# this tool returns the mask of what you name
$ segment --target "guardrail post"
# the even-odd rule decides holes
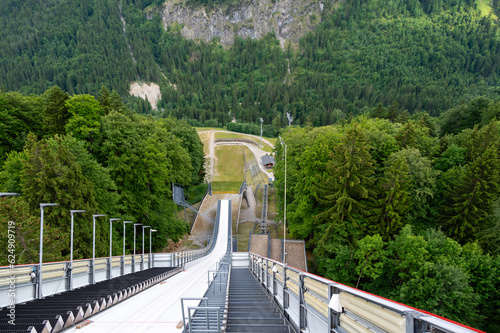
[[[112,273],[112,258],[110,257],[111,258],[107,258],[107,267],[108,269],[107,274],[107,278],[108,280],[111,279]]]
[[[299,324],[300,330],[305,329],[306,327],[306,317],[307,311],[305,307],[304,293],[305,289],[304,280],[304,276],[300,272],[299,275],[298,280],[299,284]]]
[[[66,265],[66,269],[67,285],[66,290],[72,290],[72,271],[71,262],[68,262]]]
[[[287,279],[286,270],[287,265],[285,263],[283,266],[283,307],[283,311],[285,312],[285,316],[287,316],[286,309],[288,308],[289,304],[288,295],[286,290],[287,288]]]
[[[268,272],[268,260],[266,260],[265,271],[265,283],[266,289],[269,289],[269,285]]]
[[[36,281],[35,294],[34,299],[37,299],[39,294],[39,290],[41,282],[40,270],[40,266],[38,264],[36,267],[35,265]]]
[[[334,310],[330,307],[330,304],[327,305],[329,305],[328,310],[328,321],[329,331],[331,331],[337,328],[340,323],[340,313]],[[329,289],[328,296],[329,297],[328,302],[330,303],[330,302],[334,294],[338,294],[339,292],[336,288],[334,284],[330,283],[328,286],[328,291]]]
[[[94,276],[95,272],[94,267],[94,261],[92,260],[90,260],[89,265],[90,270],[89,279],[89,283],[90,285],[94,284]]]
[[[418,316],[418,312],[414,311],[405,311],[404,314],[405,314],[406,324],[406,333],[424,332],[423,331],[422,323],[419,321],[415,321],[416,316]]]

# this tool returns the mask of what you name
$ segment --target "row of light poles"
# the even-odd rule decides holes
[[[40,226],[40,246],[38,272],[38,287],[37,298],[43,298],[42,287],[42,273],[43,251],[43,229],[44,207],[56,206],[59,204],[53,203],[41,203],[40,206],[41,213]],[[68,269],[70,270],[69,285],[69,290],[73,290],[72,272],[73,266],[73,246],[74,224],[74,214],[87,212],[84,210],[70,210],[71,218],[70,256],[70,263]],[[152,227],[150,226],[146,226],[141,223],[134,223],[134,249],[132,263],[132,272],[135,272],[136,239],[136,226],[141,225],[143,230],[142,249],[142,256],[141,269],[144,269],[144,229]],[[93,214],[93,245],[92,268],[92,284],[95,284],[95,223],[97,217],[105,217],[105,214]],[[121,220],[121,218],[112,218],[109,220],[110,224],[110,229],[109,278],[112,278],[112,222]],[[122,276],[124,274],[125,258],[125,226],[129,223],[133,223],[133,221],[123,221],[123,254],[122,258],[123,264]],[[0,193],[0,197],[15,196],[19,196],[19,193]],[[152,250],[152,244],[151,239],[152,233],[158,231],[154,229],[150,229],[150,255]]]

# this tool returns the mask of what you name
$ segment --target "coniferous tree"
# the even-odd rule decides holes
[[[347,130],[341,142],[334,147],[331,158],[327,165],[329,176],[322,185],[318,185],[318,191],[316,195],[318,201],[330,208],[318,215],[317,219],[325,225],[319,244],[325,243],[331,235],[335,234],[338,243],[346,243],[353,246],[357,235],[361,234],[365,226],[361,218],[370,214],[370,208],[366,203],[373,199],[373,194],[371,188],[374,182],[374,161],[369,152],[369,145],[362,131],[355,124]]]
[[[468,153],[471,159],[470,164],[466,165],[458,186],[450,197],[448,205],[441,208],[444,226],[449,235],[463,243],[470,242],[477,239],[480,228],[486,228],[488,223],[488,218],[492,213],[493,204],[498,197],[499,189],[499,169],[500,165],[498,157],[498,131],[495,123],[492,121],[489,125],[481,130],[475,130],[472,134],[470,140],[470,145]]]
[[[69,99],[69,95],[63,91],[57,86],[55,86],[45,92],[44,96],[46,99],[43,117],[43,123],[44,137],[50,137],[56,134],[65,134],[65,125],[71,116],[65,103]]]
[[[387,164],[384,173],[379,193],[383,196],[377,202],[377,216],[376,223],[372,228],[376,233],[381,234],[385,241],[391,238],[403,227],[403,222],[404,214],[411,209],[411,203],[409,191],[411,178],[409,174],[409,170],[407,162],[403,155],[399,157]]]

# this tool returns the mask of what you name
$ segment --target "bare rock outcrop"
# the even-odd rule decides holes
[[[182,25],[180,32],[185,39],[198,39],[207,42],[217,37],[223,45],[228,46],[233,44],[235,37],[258,39],[273,31],[283,47],[286,40],[297,43],[301,37],[314,28],[320,21],[320,15],[324,8],[324,2],[320,1],[302,0],[245,0],[230,6],[217,6],[209,12],[202,6],[188,6],[185,2],[177,0],[166,0],[163,6],[157,9],[161,16],[166,29],[172,25]]]

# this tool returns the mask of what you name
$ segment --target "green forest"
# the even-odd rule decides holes
[[[97,97],[102,86],[116,90],[128,105],[139,113],[156,113],[188,120],[192,125],[225,126],[234,118],[241,124],[235,129],[253,133],[260,117],[265,120],[265,136],[276,136],[287,123],[286,112],[291,114],[296,125],[323,126],[333,124],[347,117],[368,112],[379,104],[388,107],[396,101],[401,109],[412,114],[421,111],[437,116],[462,102],[481,96],[495,98],[499,95],[500,53],[498,23],[483,15],[473,0],[405,1],[347,0],[339,6],[337,2],[327,1],[322,15],[308,18],[320,22],[317,28],[302,39],[298,45],[287,44],[283,51],[273,32],[261,40],[245,40],[236,38],[233,46],[226,50],[215,40],[209,43],[186,40],[180,36],[181,25],[172,25],[165,30],[158,12],[161,8],[161,1],[143,0],[91,0],[76,2],[57,0],[16,2],[11,0],[1,3],[0,26],[2,54],[0,58],[0,82],[4,91],[41,94],[55,85],[70,94],[90,94]],[[128,96],[128,85],[135,80],[158,83],[163,89],[158,111],[153,111],[147,102]],[[205,5],[209,8],[235,1],[191,1],[189,5]],[[491,5],[498,10],[498,2],[494,0]]]
[[[92,256],[92,214],[107,214],[106,218],[98,218],[96,228],[96,256],[109,256],[109,218],[119,218],[149,225],[158,231],[152,242],[154,250],[160,251],[172,240],[176,241],[188,231],[188,225],[177,217],[177,207],[172,200],[172,182],[188,186],[199,184],[204,178],[204,160],[202,144],[195,129],[185,122],[169,118],[158,119],[137,114],[127,109],[115,91],[110,92],[104,87],[97,98],[86,94],[70,96],[55,86],[41,95],[25,95],[18,93],[0,93],[0,162],[0,192],[21,193],[19,197],[0,198],[0,220],[3,226],[10,221],[16,222],[16,264],[38,263],[38,252],[40,221],[40,203],[56,203],[60,206],[46,208],[44,214],[44,262],[69,260],[70,242],[70,210],[84,209],[86,214],[75,214],[74,258],[88,258]],[[123,225],[120,221],[113,223],[114,255],[122,254]],[[133,227],[127,226],[127,254],[133,247]],[[0,230],[0,246],[7,249],[7,227]],[[0,258],[0,265],[7,265],[7,256]]]
[[[361,115],[332,126],[318,127],[292,127],[281,136],[285,146],[278,141],[275,174],[279,213],[283,218],[285,165],[287,174],[287,227],[292,238],[305,239],[308,248],[313,252],[316,266],[311,268],[327,278],[491,332],[500,332],[500,161],[499,156],[500,116],[500,102],[481,97],[451,109],[438,118],[420,112],[408,118],[395,107],[386,109],[380,105],[367,115]]]

